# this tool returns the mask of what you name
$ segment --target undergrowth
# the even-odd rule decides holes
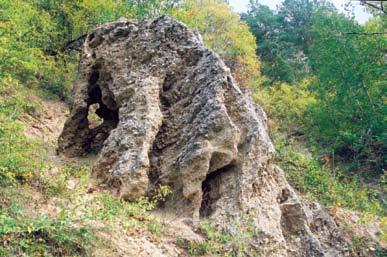
[[[181,238],[177,238],[176,243],[179,246],[187,250],[188,253],[192,256],[201,256],[209,254],[213,256],[236,257],[249,256],[258,257],[256,249],[251,244],[255,235],[255,231],[254,227],[251,223],[251,220],[247,217],[243,217],[240,219],[235,219],[230,225],[234,227],[233,233],[224,231],[222,230],[213,223],[207,220],[201,222],[198,227],[200,232],[204,237],[205,239],[201,241],[188,241]]]
[[[6,86],[2,83],[0,83],[0,166],[0,186],[14,184],[18,182],[24,183],[32,180],[38,172],[44,168],[44,148],[41,142],[27,138],[24,132],[22,124],[16,120],[22,113],[31,113],[37,111],[37,105],[26,100],[24,95],[17,91],[19,89],[12,89],[16,91],[14,93],[9,90],[5,94]]]
[[[370,188],[365,186],[358,178],[354,177],[350,178],[338,168],[333,170],[320,162],[311,155],[302,150],[294,141],[287,141],[282,137],[276,140],[277,159],[279,164],[285,171],[286,176],[290,183],[300,192],[312,199],[318,201],[327,207],[331,206],[348,208],[376,215],[384,215],[385,209],[378,198],[379,192]]]
[[[89,174],[87,166],[76,167],[70,166],[65,166],[56,173],[49,176],[45,173],[37,175],[35,183],[18,183],[8,184],[0,190],[0,256],[91,256],[95,249],[108,247],[110,243],[98,238],[98,231],[106,231],[117,226],[123,229],[147,230],[156,238],[164,235],[164,227],[149,214],[158,205],[160,200],[165,199],[170,190],[164,186],[160,187],[153,199],[143,198],[135,202],[127,202],[115,197],[108,193],[102,192],[95,193],[89,198],[87,193],[89,184]],[[44,211],[46,204],[53,205],[55,210],[49,215]],[[69,182],[74,180],[78,181],[76,188],[69,188]],[[34,194],[41,195],[35,199]]]
[[[320,158],[326,149],[322,149],[317,143],[312,142],[308,136],[307,129],[309,110],[309,106],[315,104],[316,100],[316,96],[312,94],[307,90],[310,85],[311,81],[306,79],[292,86],[285,83],[274,85],[269,88],[258,86],[255,88],[254,97],[255,101],[264,107],[268,114],[269,131],[274,142],[277,153],[276,159],[279,166],[283,169],[288,180],[293,187],[303,194],[312,199],[320,202],[327,207],[342,207],[363,212],[364,215],[370,214],[384,216],[387,208],[384,203],[380,199],[381,192],[376,188],[372,188],[368,185],[362,182],[362,178],[351,175],[347,170],[342,163],[337,162],[334,167],[328,162],[332,161],[328,158],[327,163],[323,163]],[[312,151],[315,147],[318,151]]]
[[[169,192],[168,188],[160,187],[154,199],[143,198],[137,202],[126,202],[104,193],[97,193],[93,200],[84,200],[89,183],[89,167],[85,165],[80,167],[66,165],[60,168],[52,166],[46,157],[46,147],[42,141],[32,139],[25,135],[25,129],[20,119],[25,115],[30,115],[39,118],[41,106],[28,97],[31,90],[19,86],[18,82],[11,79],[0,80],[0,212],[0,256],[91,256],[91,240],[94,245],[98,242],[93,222],[100,220],[105,228],[114,223],[121,222],[125,228],[138,227],[144,228],[156,235],[162,235],[162,229],[147,213],[166,197]],[[58,213],[48,216],[38,208],[43,208],[38,201],[50,201],[50,199],[60,199],[55,205]],[[35,194],[40,195],[40,200],[32,199]]]
[[[30,203],[33,199],[29,195],[25,193],[26,188],[16,186],[2,188],[0,192],[1,205],[0,214],[0,256],[87,256],[89,252],[89,242],[93,237],[89,229],[75,220],[72,213],[63,210],[55,217],[50,217],[46,215],[37,215]]]

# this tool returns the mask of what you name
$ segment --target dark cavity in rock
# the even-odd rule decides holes
[[[222,176],[224,176],[228,173],[232,172],[234,168],[234,164],[229,164],[229,165],[214,171],[208,174],[205,179],[202,183],[202,199],[200,208],[199,212],[201,218],[206,218],[210,217],[217,208],[216,203],[221,198],[222,194],[220,190],[221,185],[223,181],[222,180]]]

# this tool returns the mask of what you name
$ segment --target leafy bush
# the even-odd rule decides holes
[[[0,79],[7,78],[11,78],[26,87],[31,88],[37,88],[51,92],[61,97],[66,97],[69,91],[69,86],[75,70],[75,62],[67,57],[62,55],[58,50],[63,42],[60,41],[61,27],[60,29],[51,15],[46,11],[39,8],[35,1],[19,0],[12,1],[0,0],[0,28],[2,32],[0,39]]]
[[[280,166],[284,169],[289,182],[299,191],[305,194],[315,200],[317,200],[326,206],[338,206],[370,213],[375,214],[383,214],[384,210],[377,198],[379,192],[365,187],[356,177],[350,178],[341,173],[340,170],[332,170],[328,167],[323,165],[309,154],[301,151],[294,143],[285,143],[284,137],[277,141],[276,148],[278,152],[277,158]]]
[[[266,87],[258,86],[254,88],[254,100],[262,106],[267,113],[270,120],[270,132],[275,135],[278,132],[286,132],[289,134],[294,130],[303,130],[308,110],[308,106],[314,104],[316,100],[313,94],[308,91],[308,88],[310,81],[306,79],[297,84],[291,85],[286,83],[274,84],[270,87]]]

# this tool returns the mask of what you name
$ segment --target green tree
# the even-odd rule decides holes
[[[311,32],[313,15],[320,8],[333,8],[332,5],[322,0],[286,0],[278,7],[276,11],[272,11],[269,7],[261,4],[259,0],[250,0],[249,8],[247,12],[242,14],[242,18],[249,26],[256,38],[258,47],[257,53],[263,63],[262,68],[263,75],[267,76],[270,84],[277,82],[285,82],[290,83],[295,82],[299,82],[307,76],[309,72],[308,53],[308,49],[312,41],[312,36]]]
[[[131,1],[126,1],[127,3],[131,8],[136,18],[137,17],[155,17],[168,13],[172,10],[182,6],[183,2],[182,0],[135,0]]]
[[[332,11],[322,10],[315,15],[313,25],[313,42],[309,50],[311,65],[316,78],[314,85],[311,89],[317,96],[318,102],[312,108],[311,130],[314,134],[316,140],[333,149],[336,153],[358,165],[362,165],[364,161],[379,171],[383,165],[383,143],[386,143],[385,126],[386,109],[384,104],[387,83],[384,72],[386,70],[384,49],[386,49],[386,38],[382,35],[363,35],[362,33],[381,31],[382,27],[381,19],[377,19],[370,22],[364,27],[357,24],[354,20]]]
[[[331,6],[325,2],[321,0],[285,0],[278,9],[278,15],[279,21],[281,25],[283,33],[283,40],[293,43],[297,48],[305,54],[309,53],[308,52],[308,48],[312,41],[311,29],[313,21],[313,16],[315,12],[319,9],[324,6]]]
[[[257,2],[251,1],[248,12],[241,15],[242,19],[249,25],[250,29],[256,38],[257,47],[257,54],[259,55],[262,62],[262,73],[273,81],[279,81],[292,82],[291,66],[286,61],[284,50],[290,48],[286,48],[286,43],[281,40],[280,35],[281,31],[280,30],[281,25],[278,17],[270,8]]]
[[[255,39],[248,27],[232,9],[223,1],[206,0],[200,1],[187,0],[182,8],[175,11],[172,15],[192,28],[197,30],[202,34],[205,45],[220,55],[231,70],[237,81],[244,87],[250,87],[254,81],[260,77],[260,61],[256,57],[256,46]]]

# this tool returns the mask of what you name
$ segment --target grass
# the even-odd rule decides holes
[[[0,81],[0,241],[0,256],[90,256],[92,251],[91,245],[96,246],[96,232],[92,224],[99,219],[105,228],[121,219],[126,227],[141,226],[157,235],[162,235],[162,228],[148,217],[148,211],[154,208],[158,201],[164,199],[167,189],[161,188],[157,199],[151,200],[145,198],[133,203],[128,203],[104,193],[98,193],[93,199],[88,202],[84,200],[89,180],[89,168],[85,166],[62,166],[54,175],[50,172],[52,165],[47,161],[45,145],[38,140],[32,140],[25,135],[23,124],[18,121],[19,117],[26,114],[33,115],[39,115],[39,105],[28,100],[28,92],[12,80],[6,81],[4,79]],[[60,212],[49,216],[42,214],[40,203],[34,201],[32,195],[41,195],[41,201],[48,201],[52,198],[61,199],[54,205]],[[75,188],[70,187],[70,181],[76,183]]]
[[[75,194],[75,192],[69,188],[69,182],[71,179],[76,180],[76,190],[79,191],[85,190],[88,185],[89,179],[89,168],[86,164],[79,167],[67,165],[59,169],[59,170],[56,174],[52,175],[46,175],[41,177],[42,182],[44,188],[44,192],[47,197],[59,196],[71,199]]]
[[[87,194],[87,186],[82,186],[69,190],[67,185],[70,180],[77,179],[80,186],[83,180],[84,185],[88,185],[88,170],[85,165],[78,168],[71,166],[65,166],[58,173],[51,175],[51,181],[47,184],[39,185],[38,190],[34,184],[23,183],[10,184],[0,189],[0,256],[91,256],[94,250],[90,248],[106,247],[106,242],[98,241],[98,231],[107,231],[118,224],[124,229],[147,230],[156,238],[162,237],[165,232],[163,226],[151,216],[149,211],[153,209],[159,202],[145,198],[135,202],[126,202],[107,193],[101,192],[95,193],[90,199]],[[55,211],[48,216],[44,211],[46,203],[50,205],[54,204]],[[39,183],[46,183],[44,179]],[[42,196],[33,196],[37,194]]]
[[[214,256],[235,257],[249,256],[258,257],[257,250],[252,247],[251,243],[255,234],[255,230],[251,223],[251,220],[247,217],[241,217],[240,219],[236,219],[229,225],[235,227],[235,233],[228,233],[220,229],[213,223],[207,220],[203,221],[199,224],[199,230],[206,240],[198,241],[188,241],[177,237],[176,244],[182,248],[186,249],[191,256],[201,256],[209,254]]]
[[[28,90],[21,86],[18,82],[10,77],[3,77],[0,81],[0,207],[0,256],[86,256],[88,252],[88,242],[91,237],[88,229],[75,222],[72,218],[72,214],[62,211],[56,218],[38,214],[31,205],[32,198],[27,192],[31,189],[31,185],[42,184],[43,178],[48,168],[45,158],[45,149],[42,142],[28,138],[24,133],[23,125],[16,120],[23,114],[39,115],[40,105],[28,99]],[[51,185],[59,184],[51,181]]]
[[[287,179],[297,190],[313,200],[318,201],[327,207],[342,207],[376,215],[385,215],[385,209],[378,198],[378,192],[364,185],[355,177],[348,177],[339,169],[332,170],[322,164],[311,155],[306,154],[293,142],[285,143],[284,138],[279,138],[276,143],[278,165],[284,169]]]
[[[90,251],[89,247],[89,243],[92,238],[92,234],[87,227],[83,226],[75,220],[73,214],[62,210],[56,217],[50,217],[46,215],[38,215],[30,204],[32,200],[30,196],[26,193],[26,187],[17,186],[9,186],[1,189],[0,196],[2,200],[0,214],[0,256],[87,256]]]

